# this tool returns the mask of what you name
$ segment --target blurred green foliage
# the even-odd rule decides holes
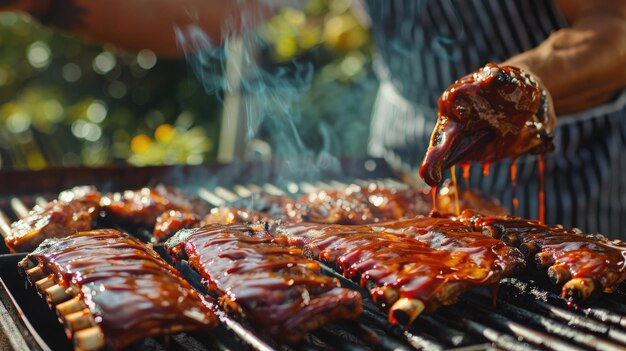
[[[207,96],[183,60],[161,60],[147,49],[137,53],[128,53],[81,40],[41,26],[29,18],[15,13],[2,13],[0,17],[0,152],[1,167],[38,169],[49,166],[85,165],[94,166],[117,162],[145,165],[185,163],[196,164],[215,158],[220,128],[221,96]],[[350,12],[346,0],[312,0],[304,10],[285,9],[272,18],[260,33],[271,49],[270,59],[278,64],[313,53],[310,58],[315,61],[316,73],[310,92],[300,102],[306,118],[301,128],[308,144],[319,149],[341,136],[333,135],[352,126],[346,133],[352,142],[335,146],[345,155],[362,154],[367,137],[367,124],[375,87],[370,67],[371,43],[369,35]]]

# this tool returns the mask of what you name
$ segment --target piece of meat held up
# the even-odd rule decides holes
[[[99,210],[100,194],[93,186],[80,186],[61,192],[58,198],[41,206],[37,205],[29,212],[28,216],[11,224],[11,235],[5,238],[5,244],[11,252],[28,252],[34,249],[47,238],[56,238],[63,237],[76,232],[90,230]]]
[[[64,325],[68,338],[72,339],[76,350],[123,350],[134,342],[148,336],[165,335],[186,331],[208,330],[217,325],[217,319],[200,295],[170,266],[153,250],[137,240],[111,228],[78,233],[62,238],[47,239],[38,248],[19,263],[19,267],[38,291],[56,311],[59,319]]]
[[[599,234],[588,234],[576,229],[568,229],[558,225],[546,225],[537,221],[511,216],[484,216],[468,211],[461,214],[461,221],[474,224],[475,229],[501,240],[511,246],[518,247],[529,261],[534,261],[538,269],[546,271],[553,284],[562,284],[562,297],[572,304],[580,303],[593,295],[601,292],[612,293],[626,278],[626,243],[616,240],[610,240]]]
[[[512,159],[525,153],[542,154],[554,150],[553,132],[556,122],[556,117],[547,93],[531,75],[520,69],[512,66],[501,66],[491,63],[458,80],[444,91],[438,102],[438,120],[432,134],[429,146],[419,170],[420,175],[428,185],[436,185],[441,181],[444,170],[458,163],[491,162],[508,158]]]
[[[408,326],[425,310],[433,312],[441,305],[453,304],[463,292],[482,286],[494,286],[503,278],[522,271],[526,265],[521,254],[516,248],[507,247],[503,242],[472,231],[472,228],[451,219],[422,217],[408,220],[361,226],[324,225],[320,224],[287,224],[277,229],[277,236],[282,236],[290,243],[301,247],[307,257],[317,259],[338,269],[345,277],[356,281],[369,292],[374,302],[387,311],[390,322]]]
[[[340,287],[340,282],[336,279],[322,275],[319,263],[305,257],[299,248],[275,242],[262,224],[250,226],[241,224],[225,225],[214,224],[199,228],[180,231],[166,243],[169,252],[177,259],[186,259],[191,267],[201,275],[204,283],[209,292],[219,296],[218,302],[227,312],[241,316],[281,342],[296,343],[309,331],[316,329],[327,323],[343,319],[352,319],[358,317],[362,311],[361,295],[357,292]]]

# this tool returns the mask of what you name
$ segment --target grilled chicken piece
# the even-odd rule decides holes
[[[5,238],[5,244],[11,252],[27,252],[34,249],[47,238],[57,238],[66,236],[73,233],[92,229],[92,224],[99,211],[100,194],[94,187],[86,186],[80,186],[60,193],[59,198],[42,206],[36,205],[26,217],[11,224],[11,235]]]
[[[217,325],[217,318],[201,298],[184,279],[155,252],[137,240],[111,228],[78,233],[61,239],[48,239],[18,264],[51,306],[55,306],[60,320],[64,323],[68,338],[72,338],[77,350],[98,350],[104,348],[115,350],[125,349],[135,341],[152,335],[169,334],[185,331],[207,330]]]
[[[438,103],[438,121],[431,137],[430,144],[419,170],[420,176],[430,185],[436,185],[441,181],[442,171],[457,163],[490,162],[507,158],[514,158],[525,153],[539,154],[554,150],[553,133],[556,119],[552,106],[548,102],[548,96],[533,77],[518,68],[510,66],[501,66],[491,63],[456,81],[446,89],[440,97]]]
[[[154,225],[158,216],[167,211],[172,210],[191,212],[201,215],[208,213],[208,207],[200,200],[187,195],[173,188],[167,187],[162,184],[152,188],[144,188],[135,191],[129,190],[119,193],[108,194],[102,198],[101,203],[106,215],[111,217],[116,221],[129,223],[150,228]]]
[[[360,293],[339,287],[339,280],[321,275],[319,263],[303,256],[299,248],[277,244],[262,225],[254,226],[236,224],[228,226],[210,225],[200,228],[180,231],[166,243],[169,251],[176,259],[187,259],[192,268],[199,272],[209,291],[219,296],[219,304],[230,313],[239,314],[269,334],[281,341],[292,343],[298,342],[306,332],[338,319],[349,319],[358,317],[363,310]]]
[[[462,216],[462,220],[468,223],[472,223],[478,231],[482,231],[494,237],[502,240],[511,246],[518,247],[528,260],[534,260],[538,268],[546,270],[553,284],[563,284],[562,295],[571,304],[582,302],[595,292],[613,292],[626,278],[626,243],[616,240],[610,240],[599,234],[586,234],[576,229],[566,229],[559,225],[546,225],[534,220],[530,220],[511,216],[485,216],[467,211]]]
[[[165,212],[158,217],[154,226],[153,234],[155,242],[161,242],[167,240],[177,232],[182,229],[194,228],[199,226],[201,222],[200,217],[194,213],[190,212],[184,212],[175,210],[171,210]]]
[[[370,292],[373,301],[383,308],[389,310],[389,321],[407,326],[417,318],[423,310],[434,311],[440,306],[454,303],[461,293],[475,287],[496,285],[500,279],[523,270],[525,263],[520,252],[516,248],[507,247],[503,242],[472,231],[472,228],[453,220],[440,218],[416,218],[410,220],[362,226],[352,226],[309,224],[286,225],[277,229],[277,237],[283,236],[291,244],[301,246],[305,255],[337,267],[345,277],[357,281]]]

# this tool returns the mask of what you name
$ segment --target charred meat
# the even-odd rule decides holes
[[[298,342],[305,333],[334,320],[357,318],[363,309],[360,293],[339,287],[339,280],[321,275],[319,263],[305,257],[299,248],[276,243],[263,226],[251,226],[235,224],[229,226],[219,225],[210,225],[200,228],[180,231],[166,243],[170,254],[179,259],[187,259],[191,267],[201,275],[209,292],[219,296],[219,304],[227,311],[241,316],[258,326],[264,331],[281,341],[292,343]]]
[[[60,238],[76,232],[90,230],[99,210],[100,194],[94,187],[85,186],[75,188],[62,192],[57,199],[42,206],[37,205],[29,212],[28,216],[11,224],[11,235],[5,238],[5,243],[11,252],[27,252],[34,249],[47,238]]]
[[[430,140],[430,144],[419,171],[421,177],[430,185],[436,185],[441,181],[442,171],[457,163],[488,162],[509,158],[514,158],[525,153],[545,153],[554,150],[553,131],[556,121],[553,109],[549,106],[547,94],[532,76],[516,67],[508,66],[501,66],[491,63],[460,79],[446,89],[440,97],[438,103],[438,120]]]
[[[110,228],[74,234],[60,239],[48,239],[18,264],[49,304],[55,308],[60,319],[64,324],[68,337],[73,339],[76,350],[98,350],[104,348],[120,351],[138,340],[153,335],[210,329],[216,325],[217,319],[201,298],[182,277],[155,252],[137,240]]]

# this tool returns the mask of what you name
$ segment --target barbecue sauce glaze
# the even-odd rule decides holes
[[[492,63],[458,80],[444,91],[438,102],[438,120],[432,135],[429,147],[419,170],[420,176],[431,186],[440,183],[443,170],[458,162],[465,163],[478,162],[483,163],[488,172],[488,164],[494,161],[507,158],[513,158],[524,153],[544,153],[554,149],[552,133],[555,121],[550,118],[545,102],[546,96],[535,80],[528,74],[515,67],[509,66],[501,66]]]
[[[5,238],[5,243],[10,252],[29,252],[33,250],[47,238],[60,238],[76,232],[90,230],[99,210],[100,194],[94,187],[82,186],[61,192],[58,199],[52,201],[42,206],[36,206],[29,212],[28,216],[11,224],[11,235]]]
[[[304,256],[300,248],[279,244],[261,225],[251,226],[240,224],[227,225],[212,225],[179,232],[166,243],[171,254],[179,259],[186,258],[190,266],[200,273],[204,283],[210,292],[219,296],[219,303],[230,313],[240,314],[263,330],[279,340],[292,343],[298,342],[307,331],[337,319],[349,319],[358,317],[362,311],[361,295],[356,291],[341,288],[338,279],[322,275],[319,263]]]
[[[397,319],[399,311],[394,311],[394,302],[404,298],[423,302],[427,311],[435,311],[439,305],[453,304],[461,293],[477,286],[491,286],[504,277],[523,270],[525,263],[520,252],[516,249],[506,246],[503,242],[473,231],[471,227],[457,221],[446,218],[419,217],[414,219],[361,226],[349,226],[310,224],[296,224],[280,227],[278,235],[284,235],[290,244],[301,246],[305,256],[334,265],[348,278],[359,282],[362,287],[368,289],[374,301],[384,309],[390,309],[389,320],[393,323],[402,322]],[[411,312],[403,309],[402,313],[411,314]]]
[[[207,308],[200,297],[175,269],[170,266],[156,253],[137,240],[114,230],[103,229],[80,233],[61,239],[47,240],[24,260],[34,259],[54,274],[58,283],[67,288],[74,288],[93,314],[96,322],[102,329],[109,349],[119,350],[142,338],[153,335],[176,333],[182,331],[205,330],[212,328],[217,324],[216,316]]]
[[[626,244],[618,240],[610,240],[599,234],[586,234],[576,229],[566,229],[559,225],[546,225],[538,221],[509,216],[483,216],[467,211],[461,215],[461,222],[471,223],[477,231],[482,231],[504,241],[508,244],[519,248],[528,259],[534,259],[539,269],[546,269],[550,268],[549,273],[554,283],[563,283],[575,278],[588,279],[595,283],[591,290],[611,292],[626,278]],[[569,296],[572,292],[565,286],[563,292],[564,297],[582,300],[588,296]],[[586,289],[586,287],[578,286],[573,289]]]

